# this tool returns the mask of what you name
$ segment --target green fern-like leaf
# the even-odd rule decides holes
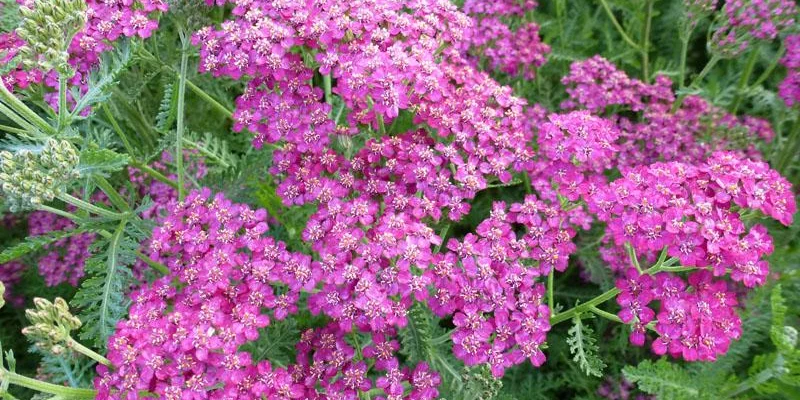
[[[694,400],[711,398],[699,386],[698,380],[694,379],[684,370],[679,365],[671,363],[663,359],[659,359],[656,363],[649,360],[643,361],[636,366],[627,366],[623,368],[623,374],[630,381],[637,384],[639,389],[645,392],[655,395],[660,399],[665,400],[675,399],[676,400],[690,399]]]
[[[281,367],[285,367],[293,361],[295,353],[295,345],[300,341],[300,332],[294,319],[287,319],[282,321],[274,321],[267,327],[261,330],[258,340],[248,345],[244,350],[253,355],[253,359],[257,361],[264,360],[268,360],[272,363]]]
[[[42,351],[38,347],[32,346],[29,351],[41,355],[41,360],[39,365],[41,373],[45,374],[48,378],[49,382],[61,385],[66,385],[70,387],[87,388],[92,387],[93,367],[95,366],[95,362],[88,358],[77,353],[67,352],[58,356]]]
[[[121,154],[109,149],[102,149],[92,146],[92,148],[84,149],[80,155],[80,162],[78,169],[82,176],[88,176],[94,174],[107,174],[121,170],[131,162],[130,157],[125,154]]]
[[[80,289],[72,300],[72,305],[81,310],[80,317],[84,324],[81,334],[82,339],[91,340],[97,348],[105,348],[108,337],[113,333],[116,322],[123,317],[130,302],[124,291],[135,281],[129,267],[136,259],[135,253],[144,235],[135,229],[133,224],[129,230],[127,221],[122,221],[109,239],[96,242],[93,246],[96,254],[87,260],[85,269],[89,278],[84,281]]]
[[[156,117],[156,130],[161,131],[168,131],[175,120],[176,116],[176,94],[173,88],[173,83],[167,83],[164,88],[164,93],[159,107],[159,111]]]
[[[599,377],[603,377],[603,370],[607,365],[598,357],[599,348],[594,337],[594,333],[590,327],[583,324],[580,316],[576,316],[573,320],[573,326],[568,330],[569,336],[566,340],[573,358],[583,372],[587,374]]]
[[[46,246],[59,240],[85,232],[84,230],[78,229],[73,230],[50,232],[46,234],[38,236],[31,236],[11,247],[4,249],[0,255],[0,264],[2,264],[14,260],[23,256],[40,250]]]
[[[131,47],[132,45],[129,40],[120,40],[113,51],[105,52],[101,57],[99,68],[89,76],[88,91],[82,96],[77,92],[73,92],[73,97],[78,99],[77,103],[73,111],[73,116],[79,116],[84,110],[109,98],[111,88],[117,84],[119,77],[123,71],[127,70],[134,61],[134,51]]]
[[[431,320],[424,309],[420,304],[414,304],[409,311],[408,316],[408,328],[401,331],[400,336],[402,345],[400,352],[407,356],[409,361],[413,363],[424,362],[430,362],[432,358],[432,347],[430,343],[432,339],[432,335],[430,331]]]
[[[189,148],[197,150],[200,154],[204,156],[205,160],[215,165],[223,170],[227,170],[236,166],[238,161],[238,157],[232,153],[226,140],[219,138],[208,132],[202,135],[194,132],[191,132],[183,138],[185,145]]]

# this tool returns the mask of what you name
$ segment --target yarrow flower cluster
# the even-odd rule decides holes
[[[535,279],[548,274],[553,270],[564,271],[568,258],[576,249],[571,240],[575,233],[569,228],[562,210],[548,205],[531,195],[523,202],[508,206],[503,203],[494,203],[490,217],[477,226],[476,235],[469,234],[461,241],[453,239],[447,245],[449,252],[435,255],[432,261],[432,267],[426,274],[434,289],[433,295],[428,301],[429,306],[439,317],[454,313],[453,322],[457,328],[452,335],[454,354],[468,366],[488,363],[495,378],[503,376],[505,369],[528,360],[535,366],[540,366],[546,360],[542,348],[549,330],[550,309],[544,301],[545,287]],[[520,236],[515,232],[515,224],[524,227],[526,232]]]
[[[0,34],[0,61],[18,63],[17,67],[0,78],[9,89],[24,89],[33,83],[42,83],[51,88],[57,88],[59,84],[58,71],[51,70],[58,64],[64,73],[68,69],[67,77],[71,86],[78,88],[80,93],[85,93],[88,89],[88,74],[98,65],[100,54],[113,48],[112,44],[122,36],[148,38],[158,26],[157,13],[168,11],[168,2],[164,0],[142,0],[138,1],[122,0],[92,0],[71,2],[64,0],[33,1],[29,0],[18,0],[22,10],[55,4],[57,8],[59,3],[74,3],[81,6],[71,11],[82,21],[76,30],[58,34],[48,33],[43,36],[50,40],[67,41],[56,46],[52,44],[40,44],[35,40],[30,40],[30,36],[43,35],[39,27],[56,27],[39,19],[33,18],[24,14],[22,31]],[[58,61],[50,61],[43,67],[35,63],[27,62],[25,67],[17,61],[37,59],[42,57]],[[58,105],[57,93],[49,92],[45,97],[53,108],[57,109]],[[68,100],[75,103],[72,93],[68,93]],[[26,23],[32,26],[25,27]]]
[[[631,343],[641,346],[645,343],[648,324],[660,336],[652,342],[652,350],[659,355],[667,354],[689,361],[714,361],[720,355],[726,353],[731,342],[741,337],[741,321],[735,311],[737,302],[735,293],[729,289],[727,282],[713,279],[710,271],[700,271],[690,274],[687,281],[673,274],[661,273],[655,275],[641,274],[634,269],[628,269],[624,279],[617,280],[616,287],[622,291],[616,300],[622,308],[619,315],[623,322],[632,324]],[[651,307],[653,302],[659,302],[660,308],[657,315]]]
[[[359,391],[368,391],[374,384],[366,377],[367,363],[354,357],[357,353],[375,359],[375,369],[387,372],[385,376],[376,383],[390,395],[403,388],[403,380],[412,383],[412,399],[432,399],[437,395],[438,376],[420,364],[413,372],[401,370],[393,353],[397,346],[390,338],[392,329],[376,330],[372,345],[356,350],[344,340],[345,335],[353,331],[338,323],[304,334],[298,345],[298,363],[287,368],[276,368],[267,361],[254,360],[241,346],[259,339],[259,329],[295,313],[301,292],[310,291],[319,277],[312,275],[312,257],[287,251],[284,244],[264,235],[267,230],[266,212],[230,202],[221,195],[212,196],[207,190],[192,193],[182,202],[172,204],[169,215],[154,233],[150,246],[153,258],[165,262],[171,273],[136,291],[128,318],[120,322],[114,335],[109,340],[109,357],[114,368],[99,367],[100,375],[95,382],[100,398],[139,398],[139,391],[156,393],[165,399],[194,398],[268,398],[283,399],[318,398],[317,387],[322,386],[327,394],[350,397]]]
[[[84,275],[85,262],[91,254],[89,248],[95,239],[95,234],[86,232],[66,237],[45,246],[45,254],[37,260],[38,269],[40,274],[44,279],[47,286],[54,286],[66,282],[73,286],[77,286]],[[68,219],[46,211],[35,211],[28,215],[28,232],[30,236],[37,236],[56,231],[76,229],[75,224]]]
[[[735,151],[750,158],[760,159],[761,155],[753,144],[754,137],[769,141],[775,136],[774,132],[766,120],[748,116],[738,117],[710,104],[699,96],[691,95],[683,99],[680,106],[674,111],[676,99],[671,88],[672,82],[664,76],[657,76],[653,85],[632,78],[605,59],[596,56],[587,60],[575,62],[571,65],[570,73],[561,80],[567,87],[569,99],[560,105],[567,109],[588,109],[591,113],[610,119],[619,131],[619,140],[615,143],[618,149],[613,158],[616,168],[650,164],[659,161],[680,161],[688,163],[702,162],[715,151],[722,150]],[[607,115],[613,106],[640,113],[633,117]]]
[[[795,19],[798,14],[795,2],[791,0],[735,0],[725,2],[720,16],[721,26],[716,29],[709,43],[712,51],[724,57],[734,57],[743,52],[754,40],[773,40],[781,32],[795,24]]]
[[[589,209],[608,225],[608,231],[618,246],[628,243],[640,254],[658,252],[667,247],[668,255],[679,259],[682,265],[702,268],[710,267],[716,277],[729,272],[733,280],[741,282],[750,287],[764,283],[768,273],[768,264],[762,258],[773,251],[771,240],[763,226],[756,225],[749,229],[743,223],[739,211],[757,210],[787,225],[791,224],[796,207],[789,182],[765,163],[738,158],[733,153],[715,153],[705,164],[691,165],[675,162],[633,168],[623,173],[623,177],[598,190],[589,199]]]
[[[535,68],[539,67],[546,62],[545,55],[550,52],[550,47],[539,39],[539,27],[536,23],[528,22],[513,29],[503,22],[502,17],[510,15],[523,15],[536,7],[537,3],[533,1],[518,2],[506,1],[469,0],[465,2],[462,10],[474,19],[474,26],[468,31],[466,39],[460,43],[460,47],[477,65],[481,65],[484,59],[488,62],[491,69],[514,76],[518,75],[528,79],[535,79]]]
[[[792,107],[796,104],[800,104],[800,35],[789,35],[784,41],[784,45],[786,49],[786,54],[781,60],[781,64],[787,68],[787,73],[786,77],[781,83],[779,87],[779,94],[787,106]]]

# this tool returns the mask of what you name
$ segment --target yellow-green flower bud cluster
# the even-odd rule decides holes
[[[42,298],[35,298],[34,303],[36,308],[26,310],[26,316],[32,325],[23,329],[22,333],[38,347],[43,350],[56,354],[60,354],[64,352],[70,344],[70,331],[75,330],[81,327],[81,321],[70,313],[68,304],[63,298],[56,298],[54,303]]]
[[[64,140],[48,139],[41,151],[21,150],[14,153],[7,151],[0,152],[0,192],[6,198],[7,204],[12,212],[28,209],[33,209],[42,204],[51,201],[64,190],[66,184],[71,180],[80,176],[76,169],[79,162],[79,156],[72,144]]]
[[[20,49],[19,56],[23,65],[29,69],[37,68],[45,72],[55,69],[61,74],[71,76],[74,72],[68,63],[69,56],[68,49],[73,38],[85,25],[87,17],[87,6],[85,0],[37,0],[28,2],[20,7],[20,13],[22,17],[21,25],[16,31],[19,37],[25,41],[26,45]]]

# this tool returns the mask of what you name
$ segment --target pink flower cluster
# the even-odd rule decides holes
[[[460,42],[460,49],[473,59],[476,65],[481,65],[484,59],[489,63],[492,69],[510,75],[519,75],[532,80],[535,76],[535,68],[539,67],[546,62],[545,55],[550,52],[550,47],[539,39],[539,26],[532,22],[528,22],[512,30],[502,19],[504,16],[513,15],[521,16],[535,8],[538,4],[533,1],[518,2],[507,1],[468,0],[463,7],[463,11],[474,19],[474,26],[468,32],[464,41]]]
[[[453,239],[447,245],[449,252],[436,254],[432,261],[432,268],[425,272],[425,277],[432,282],[435,294],[426,302],[436,314],[443,317],[452,314],[456,329],[452,335],[454,355],[469,365],[488,363],[495,378],[503,376],[505,369],[528,360],[537,367],[543,364],[545,357],[542,348],[549,330],[550,309],[544,301],[545,287],[535,279],[548,274],[554,269],[561,271],[566,270],[568,258],[576,249],[572,239],[576,233],[569,228],[562,210],[550,206],[530,194],[523,202],[508,206],[503,203],[494,203],[490,217],[477,226],[476,235],[469,234],[461,241]],[[525,233],[518,237],[514,226],[524,227]]]
[[[87,21],[82,31],[73,38],[69,48],[69,63],[77,72],[70,80],[71,85],[78,88],[82,94],[88,89],[88,76],[92,69],[98,65],[100,54],[111,49],[113,43],[122,36],[148,38],[158,26],[156,13],[168,11],[168,2],[164,0],[87,0]],[[58,72],[52,71],[45,77],[37,70],[27,71],[18,68],[0,78],[10,88],[26,89],[32,83],[44,83],[51,88],[58,88]],[[11,61],[16,54],[16,49],[25,44],[14,33],[0,34],[0,59],[5,63]],[[52,107],[57,108],[57,93],[49,93],[46,97]],[[21,5],[33,0],[17,0]],[[76,99],[69,98],[73,103]]]
[[[784,41],[784,45],[786,49],[786,54],[781,60],[781,64],[785,66],[787,70],[786,78],[781,83],[779,87],[779,94],[787,106],[791,107],[796,104],[800,104],[800,34],[787,36]]]
[[[645,343],[648,324],[659,336],[652,344],[653,351],[660,355],[669,354],[674,357],[680,357],[688,361],[714,361],[720,355],[726,353],[731,341],[741,337],[741,321],[735,311],[737,303],[735,294],[728,289],[726,281],[714,280],[710,271],[700,271],[689,274],[688,283],[674,274],[660,273],[653,276],[641,274],[634,269],[629,269],[624,279],[617,280],[616,287],[622,291],[616,300],[622,308],[619,315],[623,322],[632,324],[631,343],[641,346]],[[655,300],[661,305],[657,316],[651,305]]]
[[[20,65],[14,65],[13,62],[18,53],[20,48],[25,43],[13,31],[6,33],[0,33],[0,64],[6,66],[13,65],[14,67],[4,75],[0,76],[0,84],[6,85],[6,88],[12,88],[17,87],[21,89],[26,89],[32,84],[40,83],[42,79],[42,75],[40,71],[27,71]]]
[[[698,96],[690,95],[685,98],[678,109],[673,111],[675,99],[669,79],[659,75],[652,85],[629,77],[604,58],[597,56],[590,59],[573,63],[569,74],[562,79],[570,98],[561,105],[567,109],[587,109],[594,114],[606,115],[611,107],[615,106],[639,113],[633,117],[611,115],[607,117],[613,121],[620,132],[620,140],[616,142],[618,151],[612,159],[618,168],[640,165],[646,165],[659,161],[680,161],[688,163],[702,162],[713,152],[719,150],[732,150],[754,159],[762,158],[753,144],[755,137],[769,141],[774,137],[774,132],[767,121],[749,116],[738,117],[710,104]]]
[[[347,334],[360,334],[349,326],[334,322],[324,328],[306,331],[298,345],[297,363],[285,368],[275,368],[269,361],[255,360],[241,347],[258,339],[260,329],[297,311],[297,303],[302,292],[311,292],[320,278],[318,262],[305,255],[287,251],[284,244],[264,235],[267,230],[266,212],[230,202],[221,195],[213,196],[206,190],[191,193],[184,202],[172,204],[168,216],[154,233],[150,245],[152,257],[165,263],[172,273],[136,291],[128,319],[119,322],[115,335],[110,339],[108,356],[115,368],[99,367],[100,375],[95,382],[101,399],[138,399],[141,391],[155,393],[166,399],[205,398],[236,399],[264,398],[277,399],[312,399],[328,397],[355,398],[359,391],[370,391],[374,382],[367,376],[368,364],[385,373],[374,384],[396,399],[404,392],[403,382],[409,382],[412,388],[409,399],[431,399],[437,396],[438,376],[422,364],[413,371],[402,370],[394,353],[398,347],[391,328],[378,330],[360,329],[372,333],[372,344],[356,349],[344,339]]]
[[[37,260],[40,275],[44,278],[46,286],[55,286],[65,282],[73,286],[77,286],[84,275],[84,265],[90,254],[89,247],[96,237],[94,233],[79,233],[59,240],[45,246],[46,253]],[[44,235],[54,231],[69,230],[76,228],[74,223],[67,218],[61,217],[46,211],[34,211],[28,217],[28,233],[32,236]]]
[[[618,150],[616,144],[620,134],[616,126],[608,120],[592,115],[586,111],[574,111],[568,113],[550,115],[547,122],[538,124],[539,159],[529,171],[530,176],[535,177],[533,184],[541,191],[548,191],[547,187],[555,183],[558,187],[558,193],[571,201],[575,201],[588,192],[598,183],[604,183],[604,179],[599,175],[612,167],[612,161]]]
[[[772,251],[771,239],[762,225],[756,225],[749,229],[745,226],[739,213],[746,210],[757,210],[776,219],[785,225],[790,225],[796,206],[790,184],[765,163],[738,158],[733,153],[715,153],[705,164],[691,165],[677,162],[661,163],[632,168],[623,173],[623,177],[601,188],[589,198],[589,209],[608,225],[608,231],[618,246],[629,242],[639,254],[657,253],[666,247],[669,255],[680,259],[682,265],[702,268],[709,266],[717,277],[729,272],[733,280],[742,282],[749,287],[763,284],[768,273],[768,263],[761,259]]]
[[[753,40],[774,40],[779,33],[794,25],[798,12],[794,0],[733,0],[725,2],[723,7],[722,24],[714,33],[709,43],[713,51],[725,56],[732,57],[742,53]]]
[[[601,56],[597,55],[586,60],[574,62],[570,67],[570,73],[562,78],[561,82],[566,86],[570,98],[561,104],[561,108],[567,109],[584,108],[594,113],[601,112],[611,106],[623,106],[635,112],[641,111],[655,103],[670,104],[675,100],[669,79],[660,75],[656,78],[656,83],[651,85],[636,79],[629,78],[625,72],[617,69],[615,65]]]

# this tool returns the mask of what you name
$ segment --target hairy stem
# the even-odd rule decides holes
[[[66,127],[67,123],[67,119],[69,115],[67,103],[68,77],[64,74],[59,74],[59,93],[58,91],[59,100],[58,107],[59,105],[58,116],[58,131],[63,131]]]
[[[554,276],[555,268],[551,268],[551,270],[548,276],[547,287],[548,304],[551,314],[555,313],[554,304]]]
[[[57,130],[10,92],[5,86],[0,84],[0,99],[21,116],[44,132],[51,135],[56,135]]]
[[[686,69],[688,50],[688,44],[691,38],[694,28],[690,27],[685,30],[681,38],[681,54],[679,72],[679,77],[677,82],[679,87],[684,87],[685,81]]]
[[[90,358],[103,365],[110,366],[111,362],[105,357],[88,348],[80,343],[76,341],[70,336],[67,340],[67,347],[68,347]]]
[[[127,217],[128,213],[117,213],[94,205],[70,195],[66,193],[62,193],[57,196],[57,198],[78,208],[98,215],[106,218],[119,220]]]
[[[327,104],[331,105],[333,104],[332,93],[332,79],[330,73],[323,75],[323,85],[325,97],[325,100]]]
[[[85,389],[68,387],[54,384],[38,380],[14,373],[3,369],[0,372],[0,379],[6,379],[9,383],[37,391],[54,395],[59,396],[65,399],[94,399],[97,393],[94,389]]]
[[[740,106],[743,99],[743,94],[756,63],[758,59],[759,53],[757,49],[753,49],[742,74],[739,81],[735,92],[735,96],[731,113],[736,114]]]
[[[649,41],[651,29],[652,19],[652,15],[654,0],[647,0],[646,22],[643,31],[643,39],[641,47],[642,57],[642,63],[643,79],[645,83],[649,83]]]
[[[185,129],[185,108],[186,76],[188,68],[188,41],[183,31],[181,31],[182,50],[180,71],[179,78],[179,85],[177,111],[176,146],[176,152],[175,157],[178,181],[178,199],[183,200],[185,196],[184,174],[185,174],[183,162],[183,136]]]
[[[210,95],[188,79],[185,80],[185,81],[188,88],[202,99],[229,119],[233,119],[233,112],[219,102]],[[186,74],[181,74],[182,76]]]
[[[108,197],[112,204],[116,207],[121,211],[125,212],[132,211],[128,203],[114,187],[109,183],[107,179],[100,175],[96,175],[92,177],[94,181],[98,186]]]
[[[599,0],[609,18],[616,29],[621,36],[623,40],[636,50],[641,52],[642,50],[640,46],[628,36],[624,29],[615,17],[606,0]]]

